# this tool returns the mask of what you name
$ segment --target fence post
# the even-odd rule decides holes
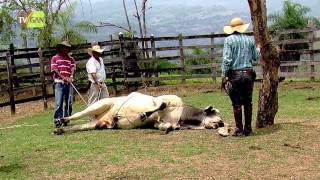
[[[153,33],[150,37],[152,39],[150,40],[151,44],[152,54],[153,66],[155,78],[158,78],[159,77],[158,70],[158,63],[156,57],[156,52],[155,41]],[[158,86],[160,84],[159,81],[160,80],[155,80],[154,82],[154,86]]]
[[[125,59],[124,44],[124,38],[122,33],[119,33],[120,50],[120,54],[122,61],[122,69],[124,77],[124,84],[127,91],[128,93],[129,91],[129,86],[127,80],[126,64]]]
[[[310,33],[309,38],[310,42],[309,46],[309,50],[311,50],[310,53],[310,59],[312,62],[313,63],[314,63],[314,48],[315,34],[314,30]],[[311,81],[315,81],[315,75],[314,77],[315,69],[315,65],[313,64],[310,67],[310,71],[311,75],[310,79]]]
[[[47,102],[48,97],[47,94],[47,90],[45,74],[45,64],[43,54],[43,52],[41,48],[39,48],[38,51],[39,58],[40,70],[40,76],[42,87],[42,93],[44,105],[44,106],[45,111],[48,107]]]
[[[183,35],[181,34],[179,34],[179,42],[180,56],[181,66],[181,70],[182,82],[180,83],[185,84],[186,82],[186,76],[185,72],[186,74],[185,61],[184,53],[183,44]]]
[[[11,68],[12,73],[16,75],[15,61],[14,58],[14,49],[15,49],[13,44],[10,44],[9,52],[10,54],[10,63],[12,67],[11,66],[12,70]],[[19,84],[16,79],[16,76],[12,76],[13,79],[12,80],[15,87],[19,87]]]
[[[115,68],[113,67],[111,67],[112,73],[111,77],[113,85],[112,85],[114,93],[115,93],[115,97],[116,96],[118,95],[117,88],[116,79]],[[114,42],[112,34],[110,35],[109,36],[111,42],[111,46],[110,48],[112,52],[113,50],[113,48]],[[115,53],[111,52],[111,58],[115,57],[114,56],[114,54]]]
[[[211,50],[210,56],[212,64],[212,77],[213,83],[216,83],[216,78],[217,76],[215,63],[214,48],[214,37],[215,35],[212,31],[211,35],[211,39],[210,37],[211,41],[211,45],[212,47],[210,48]]]
[[[13,80],[13,76],[12,73],[13,75],[12,68],[13,68],[11,63],[12,61],[12,56],[10,52],[9,51],[6,55],[7,70],[8,80],[9,87],[8,88],[8,92],[10,100],[11,111],[11,115],[14,115],[16,111],[15,103],[14,90]]]

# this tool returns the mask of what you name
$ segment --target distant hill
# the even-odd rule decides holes
[[[150,0],[151,8],[147,11],[148,32],[157,36],[162,35],[176,35],[180,33],[187,34],[200,34],[214,32],[222,32],[222,27],[229,22],[232,17],[239,16],[246,20],[248,22],[250,22],[249,8],[246,0],[224,0],[220,1],[196,0]],[[96,23],[100,21],[105,21],[126,26],[126,22],[121,0],[91,0],[91,7],[88,1],[82,1],[82,6],[79,2],[76,11],[77,13],[74,18],[74,21],[83,20],[88,20]],[[92,40],[105,40],[109,34],[118,33],[120,29],[108,27],[100,28],[99,34],[88,34],[87,36]],[[320,16],[320,12],[316,9],[320,7],[320,1],[310,0],[298,0],[297,2],[304,4],[312,8],[311,16]],[[283,1],[279,0],[267,0],[268,12],[272,12],[281,10]],[[134,12],[135,14],[133,0],[127,0],[127,4],[130,18],[135,30],[138,31],[137,21],[133,16]]]

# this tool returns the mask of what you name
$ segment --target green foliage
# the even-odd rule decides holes
[[[85,32],[90,32],[97,33],[97,28],[93,23],[86,21],[82,21],[75,24],[76,25],[71,24],[71,19],[73,14],[75,10],[75,3],[74,3],[70,5],[66,9],[60,12],[59,13],[57,20],[57,32],[61,32],[58,36],[61,41],[63,40],[67,40],[72,44],[77,44],[84,43],[87,41],[86,40],[82,33]]]
[[[271,24],[270,27],[271,30],[277,30],[290,29],[303,28],[307,27],[309,18],[307,14],[310,10],[310,8],[305,6],[298,3],[293,2],[289,0],[288,1],[284,1],[283,8],[282,12],[277,12],[269,15],[268,19]]]
[[[9,44],[12,43],[13,40],[15,36],[14,30],[13,32],[12,27],[15,22],[15,20],[10,14],[11,11],[9,6],[4,5],[0,7],[0,15],[1,25],[1,29],[0,34],[1,32],[0,40],[1,44],[0,49],[8,49]]]
[[[313,19],[314,20],[317,18],[307,16],[307,14],[310,10],[310,8],[295,2],[288,0],[289,1],[284,1],[283,8],[282,12],[277,12],[273,14],[269,15],[268,19],[271,24],[269,28],[271,29],[269,30],[279,31],[287,29],[299,29],[306,28],[308,25],[308,21]],[[287,34],[283,35],[279,38],[280,40],[289,39],[303,39],[307,38],[307,34],[303,33],[297,33],[293,34]],[[285,50],[287,50],[308,49],[308,45],[307,43],[305,44],[286,44],[284,47]],[[300,60],[300,53],[292,53],[290,54],[284,54],[282,58],[282,61],[293,60]]]
[[[2,25],[3,32],[1,34],[0,41],[1,45],[7,45],[13,42],[15,37],[17,36],[16,32],[22,31],[21,32],[20,36],[27,39],[35,39],[39,47],[51,47],[55,45],[62,40],[68,39],[72,44],[84,43],[86,40],[84,36],[83,37],[83,32],[92,32],[96,33],[97,29],[95,25],[91,23],[86,21],[82,21],[75,24],[71,24],[71,18],[74,11],[75,3],[70,3],[62,0],[61,9],[57,4],[61,3],[60,0],[39,1],[35,0],[22,0],[20,1],[8,1],[1,4],[0,9],[0,21]],[[42,28],[32,29],[27,29],[21,28],[15,24],[17,24],[16,18],[20,11],[27,11],[31,9],[42,10],[46,16],[45,18],[46,26]]]
[[[193,58],[192,56],[205,56],[205,55],[209,56],[209,52],[199,48],[195,48],[197,49],[193,49],[192,54],[191,56],[187,56],[186,55],[185,65],[188,66],[197,65],[201,65],[210,64],[211,62],[212,61],[208,58]],[[207,74],[211,73],[211,69],[196,69],[191,71],[192,74]]]
[[[176,68],[179,66],[175,63],[174,63],[166,61],[161,61],[157,63],[158,70],[159,69],[165,69],[172,68]]]
[[[160,72],[161,70],[162,69],[166,69],[177,68],[178,66],[177,64],[172,62],[166,61],[159,61],[157,64],[157,70],[158,68]],[[179,72],[176,70],[171,70],[166,72],[169,74],[175,74]]]

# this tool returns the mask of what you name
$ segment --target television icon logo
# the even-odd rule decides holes
[[[28,12],[21,12],[18,17],[18,22],[22,27],[31,28],[41,28],[45,26],[45,15],[43,11],[32,11]]]

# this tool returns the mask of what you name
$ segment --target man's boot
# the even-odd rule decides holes
[[[251,135],[252,133],[252,125],[251,127],[252,119],[252,104],[248,104],[250,105],[245,105],[244,108],[245,122],[244,131],[244,135],[247,136]]]
[[[236,124],[236,128],[233,134],[233,136],[241,136],[243,135],[243,131],[242,116],[242,107],[240,106],[234,106],[233,109],[235,122]]]

